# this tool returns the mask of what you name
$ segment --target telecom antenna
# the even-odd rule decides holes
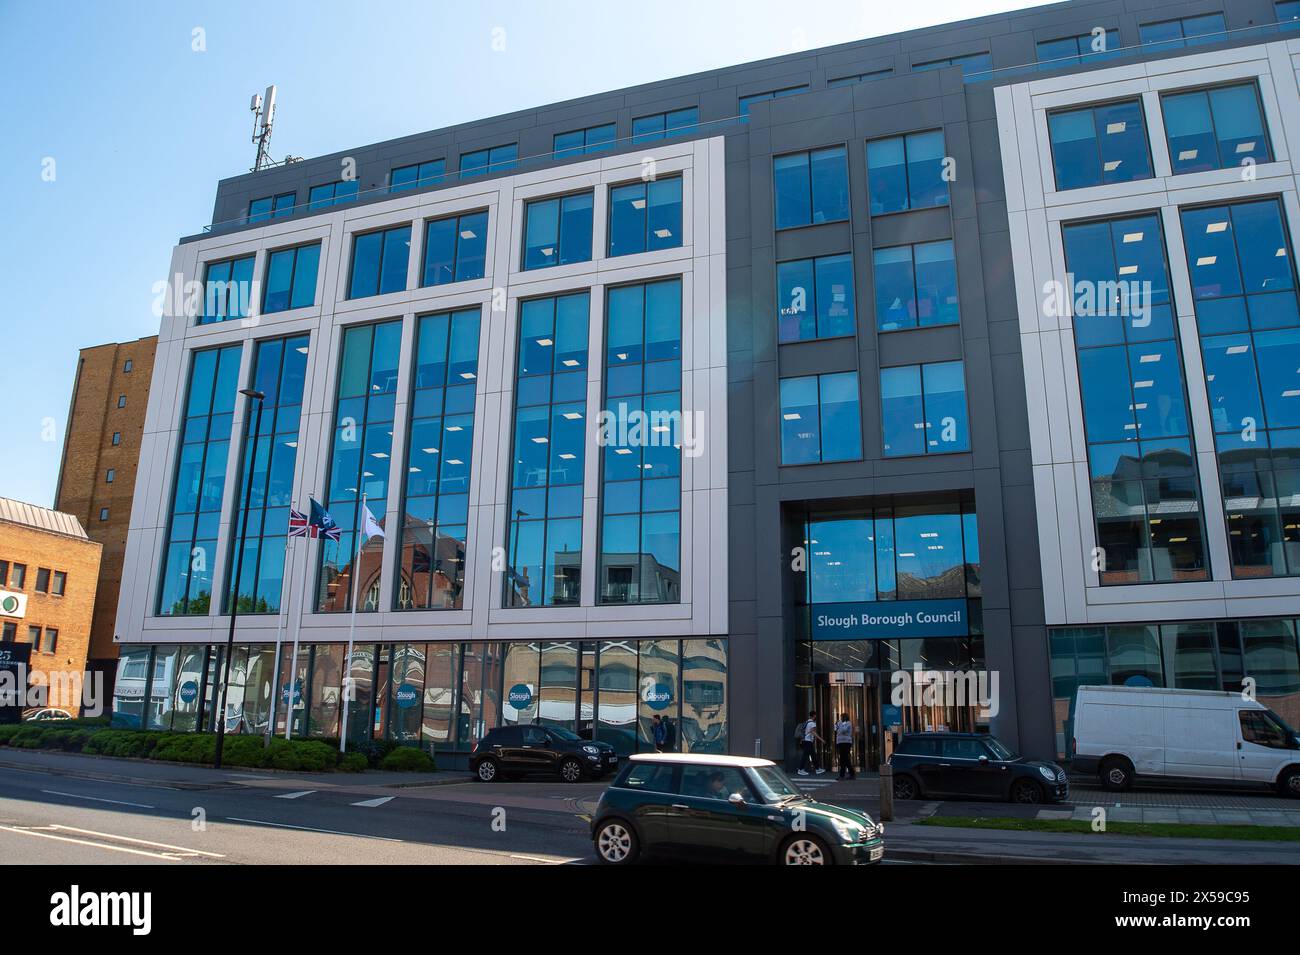
[[[253,94],[250,101],[250,110],[253,115],[253,130],[252,141],[257,148],[254,172],[274,166],[299,161],[299,157],[287,156],[282,164],[271,159],[269,146],[275,117],[276,95],[276,85],[267,86],[265,94]]]

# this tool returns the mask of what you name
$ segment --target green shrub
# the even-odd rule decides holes
[[[322,771],[335,769],[337,762],[337,753],[324,743],[314,740],[300,740],[288,741],[276,738],[272,740],[270,746],[266,750],[266,761],[264,765],[270,768],[285,770]]]
[[[42,741],[49,731],[37,725],[24,725],[11,738],[9,744],[16,748],[35,749],[42,748]]]
[[[102,729],[94,732],[84,745],[83,752],[99,755],[118,757],[139,758],[147,757],[162,734],[133,730]]]
[[[370,767],[378,767],[387,756],[400,747],[396,742],[389,740],[366,740],[355,745],[355,751],[365,756]]]
[[[364,754],[353,752],[341,754],[338,764],[338,770],[345,772],[364,772],[368,767],[368,763]]]
[[[424,750],[414,747],[400,747],[395,749],[382,759],[380,769],[387,771],[410,772],[433,772],[436,768],[433,760]]]
[[[0,726],[0,746],[8,745],[11,739],[21,731],[25,727],[21,724],[5,724]]]
[[[194,734],[170,733],[159,738],[150,755],[151,759],[189,763],[212,763],[215,757],[215,736],[210,734]]]

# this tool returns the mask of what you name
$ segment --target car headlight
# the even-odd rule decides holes
[[[1044,766],[1038,766],[1038,770],[1042,776],[1050,782],[1056,782],[1056,777],[1055,773],[1051,768]]]
[[[584,745],[582,748],[584,752],[595,755],[599,755],[600,750],[596,747],[591,745]]]
[[[863,841],[866,837],[866,831],[860,826],[833,816],[831,823],[838,836],[844,841],[849,842],[856,842]]]

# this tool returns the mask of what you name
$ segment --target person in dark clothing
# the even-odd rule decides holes
[[[816,744],[824,741],[817,732],[816,711],[810,711],[808,718],[802,725],[801,733],[802,757],[798,771],[798,775],[810,775],[809,768],[817,775],[823,774],[825,770],[817,765],[816,750]]]

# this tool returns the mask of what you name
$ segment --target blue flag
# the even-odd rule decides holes
[[[317,529],[318,535],[336,542],[340,541],[340,529],[337,523],[321,504],[314,499],[310,499],[310,525]]]

